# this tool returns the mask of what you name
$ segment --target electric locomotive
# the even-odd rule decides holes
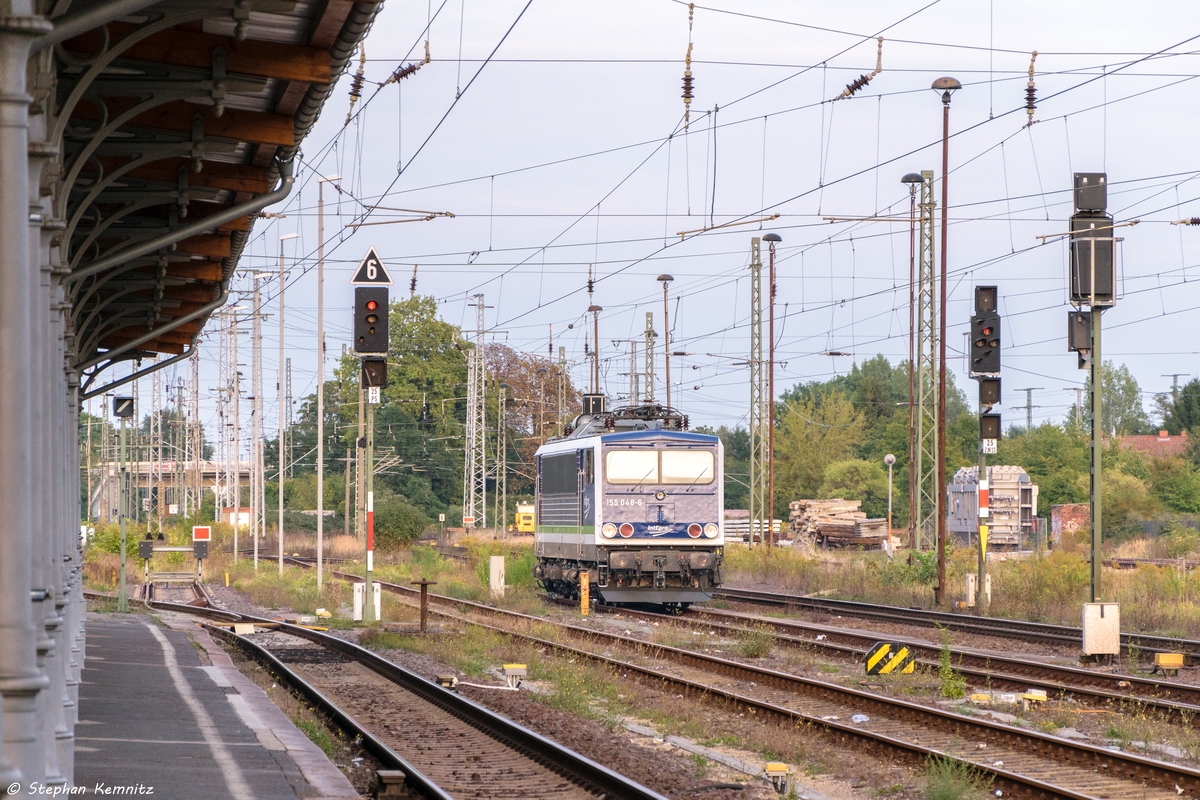
[[[607,603],[652,603],[680,609],[709,599],[720,583],[723,557],[723,445],[717,437],[686,431],[687,419],[673,409],[651,404],[604,411],[602,396],[585,395],[585,413],[576,418],[563,437],[549,441],[536,451],[535,577],[546,591],[557,596],[579,598],[581,577],[586,575],[593,590]]]

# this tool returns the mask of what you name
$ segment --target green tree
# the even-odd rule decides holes
[[[824,480],[825,469],[832,462],[853,459],[865,427],[863,416],[853,405],[849,397],[843,392],[831,391],[827,393],[810,393],[782,404],[782,411],[777,417],[780,426],[775,438],[775,509],[777,514],[787,510],[789,501],[816,497]]]
[[[1022,466],[1039,487],[1038,516],[1049,517],[1051,505],[1086,502],[1089,494],[1085,477],[1090,473],[1091,453],[1086,433],[1074,425],[1046,423],[1020,436],[1000,439],[996,456],[988,458],[990,463]],[[1085,478],[1081,489],[1080,476]]]
[[[1200,514],[1200,472],[1193,465],[1183,458],[1147,459],[1150,483],[1157,498],[1164,506],[1174,512],[1191,515]]]
[[[710,427],[701,426],[694,429],[699,433],[717,436],[723,442],[725,455],[724,466],[724,489],[725,507],[731,509],[747,509],[749,502],[749,474],[750,440],[748,429],[740,427],[730,428],[722,426],[714,430]]]
[[[1134,532],[1138,522],[1154,518],[1158,513],[1159,505],[1146,481],[1115,468],[1102,471],[1102,486],[1103,536],[1119,538]],[[1078,477],[1079,488],[1085,492],[1089,492],[1089,476],[1082,475]]]
[[[1181,435],[1185,431],[1190,431],[1200,426],[1200,379],[1193,379],[1169,394],[1159,395],[1157,402],[1163,421],[1163,427],[1173,436]]]
[[[862,510],[871,518],[886,518],[887,506],[887,476],[884,467],[878,463],[855,459],[833,462],[826,467],[818,499],[840,498],[862,501]]]
[[[1116,366],[1112,361],[1105,361],[1101,369],[1102,393],[1102,415],[1103,431],[1107,436],[1140,435],[1155,432],[1142,403],[1142,393],[1136,380],[1125,365]],[[1090,373],[1084,384],[1090,397]]]

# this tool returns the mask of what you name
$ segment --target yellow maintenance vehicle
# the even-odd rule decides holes
[[[533,503],[518,503],[516,506],[516,512],[515,517],[516,521],[515,530],[519,532],[531,534],[535,532],[535,507]]]

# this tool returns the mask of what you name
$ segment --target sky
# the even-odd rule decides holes
[[[324,319],[327,352],[335,357],[350,340],[351,275],[369,247],[375,247],[394,276],[393,297],[407,297],[415,265],[418,293],[437,297],[444,320],[474,329],[476,294],[485,298],[486,339],[540,355],[565,346],[579,386],[587,386],[584,344],[590,302],[600,306],[602,388],[614,399],[628,393],[629,338],[641,339],[647,311],[662,331],[662,273],[669,273],[672,351],[673,402],[697,425],[745,425],[748,407],[749,277],[750,238],[772,232],[783,238],[777,249],[776,390],[831,378],[880,353],[896,364],[908,356],[909,194],[902,175],[933,169],[940,203],[943,107],[930,83],[945,75],[960,80],[949,113],[948,349],[955,382],[972,396],[961,357],[976,285],[998,285],[1004,333],[1002,407],[1005,424],[1025,424],[1026,387],[1031,387],[1034,423],[1064,418],[1085,378],[1066,346],[1067,231],[1074,172],[1107,172],[1110,211],[1119,234],[1119,299],[1104,315],[1104,358],[1129,366],[1152,412],[1154,395],[1199,373],[1196,342],[1180,335],[1200,314],[1200,229],[1169,223],[1200,214],[1200,164],[1194,152],[1200,68],[1200,22],[1191,3],[1160,0],[1079,4],[991,0],[863,0],[851,4],[716,0],[693,8],[673,0],[615,0],[605,4],[536,0],[390,0],[366,39],[363,96],[351,110],[345,75],[305,144],[296,193],[257,225],[240,263],[243,270],[276,270],[281,246],[288,266],[285,346],[298,399],[316,387],[318,176],[341,176],[324,187]],[[263,358],[267,424],[277,419],[278,285],[264,281]],[[219,352],[216,319],[205,329],[201,368],[204,424],[214,424]],[[681,87],[690,41],[694,94],[686,119]],[[395,69],[424,60],[426,40],[432,60],[401,81],[387,83]],[[883,69],[849,99],[833,99],[879,64]],[[1037,100],[1031,123],[1025,108],[1031,59]],[[249,385],[248,336],[238,358]],[[894,217],[896,221],[828,221],[832,218]],[[252,330],[244,300],[240,330]],[[188,374],[169,367],[172,383]]]

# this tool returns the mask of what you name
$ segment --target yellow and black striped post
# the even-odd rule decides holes
[[[868,652],[865,660],[866,668],[866,674],[871,675],[898,673],[912,673],[914,669],[914,653],[904,644],[893,642],[878,642]]]

